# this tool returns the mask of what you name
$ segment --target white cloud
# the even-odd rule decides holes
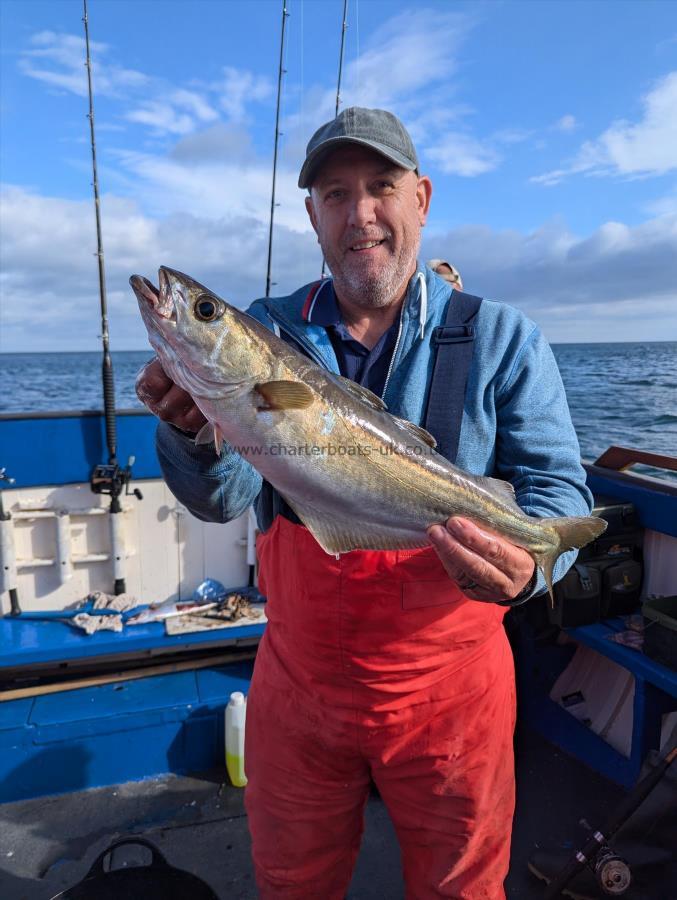
[[[216,84],[201,85],[196,90],[170,84],[165,80],[150,77],[141,72],[120,67],[109,61],[115,50],[102,42],[90,42],[94,95],[104,95],[126,100],[126,109],[121,114],[122,119],[150,127],[155,135],[188,135],[202,126],[219,121],[218,106],[232,119],[242,119],[248,104],[265,100],[272,91],[271,82],[248,71],[225,67],[223,80]],[[21,52],[19,67],[23,74],[57,88],[87,97],[84,38],[70,34],[41,31],[30,38],[30,48]]]
[[[573,114],[566,114],[556,121],[552,127],[554,130],[566,133],[572,132],[578,128],[579,124]]]
[[[458,56],[474,21],[473,17],[453,12],[423,8],[419,10],[400,13],[373,31],[359,56],[345,63],[341,93],[341,109],[352,106],[375,107],[389,109],[405,121],[415,141],[420,143],[458,119],[461,109],[465,115],[471,111],[468,106],[451,102],[455,91],[452,77],[458,69]],[[305,89],[304,109],[312,110],[312,115],[292,114],[286,117],[284,130],[286,136],[304,146],[319,122],[326,121],[335,114],[336,86],[316,85]]]
[[[634,227],[611,221],[584,238],[571,233],[562,222],[551,222],[529,234],[495,230],[487,226],[464,226],[444,234],[426,235],[422,258],[443,257],[458,267],[468,290],[514,303],[540,324],[551,340],[599,340],[676,339],[677,215],[654,218]],[[16,187],[5,187],[2,198],[3,260],[1,315],[2,350],[97,349],[100,329],[96,262],[93,253],[96,244],[91,202],[47,197]],[[262,218],[235,212],[219,217],[170,211],[154,218],[142,212],[136,201],[106,195],[103,199],[103,232],[113,348],[144,348],[147,342],[127,279],[136,272],[155,280],[158,266],[166,263],[190,274],[241,307],[264,291],[268,231]],[[278,221],[274,239],[273,270],[277,293],[286,293],[319,276],[320,255],[313,233],[297,231]],[[296,204],[302,214],[302,195],[297,192]]]
[[[447,83],[458,67],[458,52],[473,22],[469,16],[451,12],[424,8],[404,12],[392,18],[374,32],[361,56],[345,68],[344,105],[380,106],[390,109],[444,79]],[[334,101],[330,92],[329,99]]]
[[[426,236],[423,249],[426,258],[439,257],[447,259],[460,270],[466,290],[506,301],[522,309],[542,326],[550,340],[603,341],[645,339],[677,339],[677,218],[676,214],[652,219],[632,227],[618,222],[607,222],[586,238],[573,235],[562,222],[553,221],[529,234],[506,230],[498,232],[486,226],[468,226],[457,228],[443,235]]]
[[[672,215],[677,216],[677,185],[675,185],[671,192],[650,202],[645,205],[644,210],[648,215],[655,216]]]
[[[136,109],[132,110],[126,114],[125,118],[129,121],[148,126],[156,132],[161,134],[166,133],[178,135],[185,135],[194,131],[195,121],[190,115],[177,111],[170,103],[159,101],[149,101]]]
[[[494,169],[500,164],[501,155],[494,145],[516,143],[527,138],[529,133],[517,128],[505,129],[484,142],[472,135],[468,122],[475,112],[467,103],[457,98],[455,79],[459,66],[459,57],[468,35],[476,23],[477,17],[440,8],[430,9],[423,8],[398,14],[375,30],[360,55],[345,66],[341,98],[341,109],[352,105],[390,109],[405,122],[421,157],[438,166],[443,173],[472,177]],[[319,123],[333,117],[335,108],[335,89],[316,86],[306,91],[305,108],[312,109],[312,118],[295,112],[284,121],[284,159],[302,159],[306,143]]]
[[[19,60],[19,68],[26,75],[57,88],[71,92],[83,97],[87,95],[87,80],[85,64],[86,55],[84,38],[70,34],[41,31],[30,38],[32,49],[23,51]],[[93,86],[98,94],[115,96],[130,89],[143,88],[150,80],[143,73],[104,62],[103,57],[110,51],[107,44],[90,41]]]
[[[223,70],[224,76],[222,81],[211,86],[218,95],[218,102],[221,109],[233,120],[238,120],[244,117],[246,104],[267,100],[273,94],[273,87],[271,82],[262,76],[257,76],[248,71],[226,66]]]
[[[75,201],[42,196],[19,187],[5,186],[0,199],[3,231],[0,313],[1,351],[97,349],[100,330],[97,269],[94,253],[96,242],[91,201]],[[156,281],[158,265],[169,264],[192,275],[238,306],[243,306],[264,293],[268,237],[267,229],[261,222],[241,214],[219,219],[175,213],[153,219],[141,212],[137,202],[105,195],[102,201],[103,234],[112,343],[113,349],[144,348],[147,342],[135,300],[127,281],[132,273],[140,273]],[[279,224],[274,234],[273,273],[277,293],[287,292],[319,276],[321,258],[313,235],[297,233]]]
[[[219,120],[219,115],[204,97],[193,90],[177,89],[168,92],[160,93],[156,99],[150,99],[124,115],[127,120],[147,125],[157,134],[188,135],[202,125]]]
[[[459,133],[452,132],[441,136],[437,144],[424,149],[423,155],[435,163],[443,173],[465,177],[472,177],[483,174],[496,168],[500,164],[501,158],[497,151],[488,145],[484,145],[470,136]]]
[[[231,220],[243,215],[265,225],[269,220],[272,175],[270,161],[237,153],[219,156],[192,153],[174,154],[170,157],[131,151],[119,151],[117,157],[121,168],[131,180],[133,191],[143,208],[161,216],[187,213],[213,219]],[[275,221],[298,232],[309,232],[310,227],[297,184],[297,171],[280,165],[277,175]],[[196,134],[197,147],[203,147],[204,143]]]
[[[533,182],[548,185],[556,184],[565,177],[575,174],[606,176],[612,175],[641,177],[661,175],[677,168],[677,70],[660,79],[642,100],[644,114],[640,121],[634,124],[625,120],[616,121],[595,140],[585,142],[574,159],[567,165],[531,179]]]
[[[533,132],[527,129],[516,127],[511,127],[498,130],[492,136],[492,140],[501,144],[511,145],[525,142],[532,136]]]
[[[194,117],[197,121],[206,123],[213,122],[218,119],[218,114],[209,104],[204,98],[194,91],[190,91],[185,89],[178,89],[171,94],[169,99],[177,107],[187,109]]]

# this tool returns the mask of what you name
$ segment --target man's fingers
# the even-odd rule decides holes
[[[451,517],[446,524],[447,530],[463,545],[501,572],[520,590],[526,585],[531,578],[534,570],[534,560],[524,548],[517,546],[501,536],[480,528],[472,521],[459,517]]]
[[[514,585],[511,579],[499,569],[454,538],[443,526],[435,525],[428,530],[429,537],[439,556],[448,575],[465,591],[464,585],[474,584],[478,587],[466,591],[473,596],[482,594],[482,599],[501,599],[514,595]]]
[[[164,371],[159,360],[155,358],[145,365],[138,374],[136,382],[136,391],[139,398],[155,415],[185,431],[198,432],[207,420],[195,404],[191,396],[171,380]]]
[[[447,521],[446,526],[436,525],[428,529],[428,535],[447,573],[461,588],[468,597],[479,600],[513,599],[529,582],[534,572],[534,561],[527,551],[511,543],[501,536],[481,529],[471,521],[460,517],[453,517]]]
[[[173,422],[178,427],[186,431],[197,433],[205,424],[207,420],[203,414],[195,404],[192,404],[190,408],[182,417],[181,419]]]
[[[504,571],[511,563],[516,551],[520,555],[523,551],[503,539],[482,530],[471,521],[458,517],[451,517],[446,524],[446,528],[464,545],[479,555],[488,562]]]
[[[461,545],[451,537],[443,526],[439,525],[434,525],[427,530],[427,534],[431,542],[440,555],[447,573],[453,580],[458,581],[462,579],[465,574],[459,558],[458,551]]]
[[[206,420],[195,404],[191,396],[177,385],[172,383],[171,387],[155,405],[155,414],[160,418],[186,430],[193,430],[186,423],[191,422],[198,425],[198,430]]]
[[[157,405],[174,384],[164,371],[159,360],[155,358],[143,366],[136,377],[135,388],[138,398],[156,415]]]

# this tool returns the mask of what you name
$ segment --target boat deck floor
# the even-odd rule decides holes
[[[194,873],[207,882],[222,900],[248,900],[256,897],[242,791],[223,784],[224,770],[197,777],[171,777],[0,805],[0,897],[4,900],[46,900],[82,880],[95,858],[117,837],[145,835],[165,854],[170,864]],[[579,840],[578,820],[584,815],[592,824],[600,824],[623,794],[621,789],[566,755],[534,733],[521,728],[516,736],[518,799],[514,830],[511,868],[506,887],[507,897],[519,900],[543,897],[544,885],[527,871],[526,861],[535,844]],[[404,895],[400,873],[399,852],[387,811],[378,797],[372,796],[368,802],[364,840],[348,896],[352,900],[400,900]],[[146,862],[141,850],[135,850],[139,857],[129,862]]]

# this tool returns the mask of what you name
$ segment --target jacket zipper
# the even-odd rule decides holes
[[[395,359],[400,342],[402,331],[402,313],[403,309],[401,307],[400,312],[398,330],[395,346],[394,346],[387,372],[385,381],[381,396],[381,399],[384,400],[386,392],[394,365]]]
[[[405,300],[400,310],[398,332],[395,345],[387,372],[383,390],[381,395],[381,399],[384,400],[389,381],[394,367],[402,333],[403,317],[404,306],[405,306],[408,298],[405,297]],[[420,273],[421,269],[416,271]]]

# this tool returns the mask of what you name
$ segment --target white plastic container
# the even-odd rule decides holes
[[[247,783],[244,765],[244,749],[245,731],[246,701],[243,692],[232,692],[226,709],[225,718],[225,734],[226,766],[231,783],[237,787],[244,787]]]

